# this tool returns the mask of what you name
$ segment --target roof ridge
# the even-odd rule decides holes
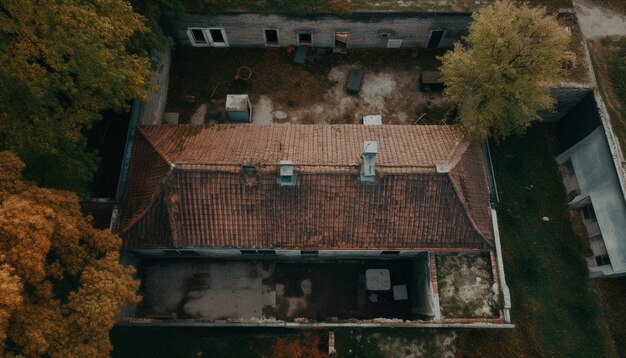
[[[447,159],[450,171],[459,163],[470,146],[471,142],[463,137],[463,139],[456,143],[450,154]]]
[[[478,226],[473,218],[462,193],[461,188],[459,188],[458,184],[450,172],[446,173],[446,174],[451,183],[457,197],[462,206],[467,218],[477,234],[480,236],[487,245],[493,248],[493,242],[486,237],[482,232]]]
[[[150,127],[148,126],[140,126],[142,127],[138,127],[139,134],[147,141],[150,146],[165,162],[171,166],[174,164],[168,158],[148,136],[146,136],[144,132],[144,128]],[[159,125],[158,127],[164,127],[163,125]],[[167,126],[170,127],[172,126]]]
[[[152,195],[149,201],[149,203],[139,215],[138,215],[126,225],[120,229],[120,234],[129,230],[138,222],[144,217],[147,211],[151,208],[154,203],[156,199],[162,192],[163,187],[167,179],[171,177],[171,175],[175,169],[175,165],[171,165],[168,171],[164,177],[159,184],[157,189]]]

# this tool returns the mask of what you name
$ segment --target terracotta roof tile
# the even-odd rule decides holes
[[[281,126],[221,125],[202,127],[176,127],[162,126],[141,128],[138,138],[144,138],[154,150],[147,150],[143,144],[136,146],[129,187],[138,189],[141,193],[128,195],[123,205],[122,234],[126,247],[191,247],[195,246],[320,249],[455,249],[490,249],[492,234],[486,179],[480,146],[466,142],[456,128],[449,126],[382,126],[338,125]],[[378,179],[375,184],[364,184],[359,179],[362,144],[366,140],[377,140],[379,151],[376,160]],[[287,187],[277,184],[278,162],[284,159],[292,160],[297,174],[297,186]],[[154,158],[164,158],[175,167],[167,172],[159,164],[153,168],[146,164],[160,161]],[[434,169],[437,162],[453,166],[451,173],[437,174]],[[146,183],[149,188],[140,188],[145,179],[161,176],[159,189],[154,188],[154,178]],[[251,171],[242,169],[242,161],[252,161],[257,166]]]

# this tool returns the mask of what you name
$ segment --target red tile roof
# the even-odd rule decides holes
[[[121,233],[127,248],[170,247],[179,248],[196,246],[250,248],[341,249],[491,249],[493,240],[487,183],[481,149],[477,143],[468,143],[455,126],[277,125],[217,125],[213,126],[153,126],[140,128],[134,150],[127,193],[122,208]],[[378,154],[376,158],[377,182],[371,185],[359,180],[362,147],[365,140],[378,141]],[[297,177],[295,187],[281,186],[276,182],[280,160],[292,160]],[[449,166],[450,173],[436,173],[435,165]],[[246,170],[241,164],[254,165]]]

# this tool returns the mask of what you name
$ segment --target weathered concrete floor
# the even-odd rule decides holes
[[[261,317],[264,299],[263,290],[263,278],[270,275],[263,268],[261,262],[226,262],[199,260],[189,260],[187,261],[162,261],[158,263],[145,266],[142,285],[144,296],[142,307],[143,314],[147,316],[164,315],[170,316],[175,314],[177,318],[199,318],[213,320],[244,317]]]
[[[197,258],[184,260],[155,260],[144,263],[141,267],[143,301],[138,307],[138,317],[216,320],[250,318],[273,318],[289,320],[301,317],[321,321],[354,318],[358,319],[385,318],[415,319],[411,309],[416,304],[412,293],[416,288],[412,260],[351,260],[315,262],[309,261],[292,262],[278,261],[218,261]],[[370,268],[389,268],[392,285],[404,284],[408,286],[409,300],[394,300],[392,290],[376,292],[376,303],[370,299],[372,292],[365,290],[365,271]]]

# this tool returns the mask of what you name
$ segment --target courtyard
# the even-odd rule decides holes
[[[418,91],[418,79],[421,71],[435,71],[440,64],[437,56],[444,54],[438,50],[412,50],[408,49],[388,50],[351,50],[346,54],[335,54],[325,49],[311,49],[303,66],[294,63],[294,54],[285,49],[206,49],[182,48],[173,53],[170,83],[166,112],[180,113],[178,123],[205,124],[228,123],[224,110],[227,94],[249,94],[252,106],[252,123],[261,124],[282,123],[305,124],[360,124],[364,115],[382,115],[383,124],[443,124],[445,109],[441,106],[442,100],[441,91]],[[349,71],[354,68],[363,71],[362,85],[358,94],[350,94],[345,90]],[[251,69],[250,79],[237,78],[239,68]]]

